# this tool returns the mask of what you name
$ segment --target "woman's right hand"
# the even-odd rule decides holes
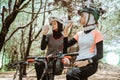
[[[43,35],[47,35],[47,34],[49,30],[49,25],[45,25],[44,27],[43,25],[42,33]]]

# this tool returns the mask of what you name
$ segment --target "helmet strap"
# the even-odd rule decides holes
[[[92,24],[89,24],[85,25],[85,27],[90,26],[98,24],[96,22]]]
[[[87,24],[82,27],[84,27],[84,31],[91,30],[89,29],[94,29],[96,26],[95,27],[96,23],[96,22],[92,24],[88,24],[88,23],[90,19],[90,13],[88,13],[88,18],[86,23]]]
[[[87,30],[95,29],[97,27],[95,25],[91,26],[93,25],[89,26],[83,27],[84,31],[89,31]]]
[[[88,13],[88,17],[85,27],[87,25],[90,19],[90,13]]]

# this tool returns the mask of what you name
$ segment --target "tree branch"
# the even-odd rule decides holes
[[[20,29],[23,29],[27,27],[31,24],[32,24],[32,23],[38,16],[39,11],[40,13],[41,7],[43,5],[41,5],[36,15],[27,25],[20,27],[19,27],[14,31],[12,33],[8,38],[8,39],[5,40],[5,44],[15,33],[16,32]]]
[[[54,8],[56,9],[49,10],[42,12],[38,13],[40,14],[45,13],[43,12],[48,12],[60,9],[61,8],[63,7],[58,7],[60,8]],[[24,12],[30,14],[32,14],[32,12],[28,12],[23,10],[19,12]],[[37,14],[37,13],[33,13],[36,14]]]
[[[46,11],[45,13],[47,2],[47,0],[45,2],[44,12],[43,19],[43,24],[41,25],[44,25],[45,17],[45,15]],[[41,28],[35,36],[33,40],[31,41],[33,41],[38,37],[42,30]]]
[[[15,33],[16,32],[20,29],[23,29],[29,26],[37,17],[34,17],[36,18],[32,18],[34,19],[24,26],[20,27],[17,28],[17,29],[12,32],[8,39],[5,40],[5,44]]]
[[[11,10],[12,0],[9,0],[8,3],[9,13],[10,15]]]
[[[31,0],[30,0],[24,4],[20,9],[19,7],[19,11],[26,7],[29,3]]]

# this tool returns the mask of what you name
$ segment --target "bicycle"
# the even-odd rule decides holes
[[[27,59],[27,61],[21,61],[19,62],[14,64],[14,65],[16,68],[16,74],[15,72],[13,80],[15,80],[18,70],[19,72],[19,80],[22,80],[23,76],[23,70],[22,69],[23,65],[25,65],[29,63],[29,62],[42,61],[44,64],[45,62],[45,67],[41,77],[40,80],[42,80],[44,76],[47,72],[48,66],[48,60],[47,62],[48,58],[48,57],[34,56],[28,56]],[[54,56],[50,56],[49,59],[51,59],[52,63],[53,61],[52,66],[52,71],[51,69],[52,72],[47,75],[49,75],[49,79],[47,78],[45,79],[50,80],[54,80],[54,75],[55,77],[54,71],[54,67],[53,69],[54,64],[53,64],[56,59],[61,59],[65,57],[66,56],[76,56],[79,54],[76,52],[72,53],[66,53],[68,54],[59,53],[59,54]]]
[[[20,61],[12,64],[9,65],[12,67],[16,69],[16,71],[14,75],[13,80],[15,80],[15,79],[17,75],[17,73],[19,73],[19,77],[18,80],[22,80],[23,76],[23,66],[29,63],[26,61]]]

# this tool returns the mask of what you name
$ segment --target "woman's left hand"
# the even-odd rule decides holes
[[[89,64],[88,60],[84,60],[86,61],[76,61],[74,64],[74,66],[81,67],[87,66]]]
[[[65,28],[63,32],[65,38],[66,37],[68,36],[68,32],[71,27],[72,27],[73,23],[74,22],[72,22],[68,24]]]
[[[63,58],[62,61],[64,65],[70,65],[70,60],[67,58]]]

